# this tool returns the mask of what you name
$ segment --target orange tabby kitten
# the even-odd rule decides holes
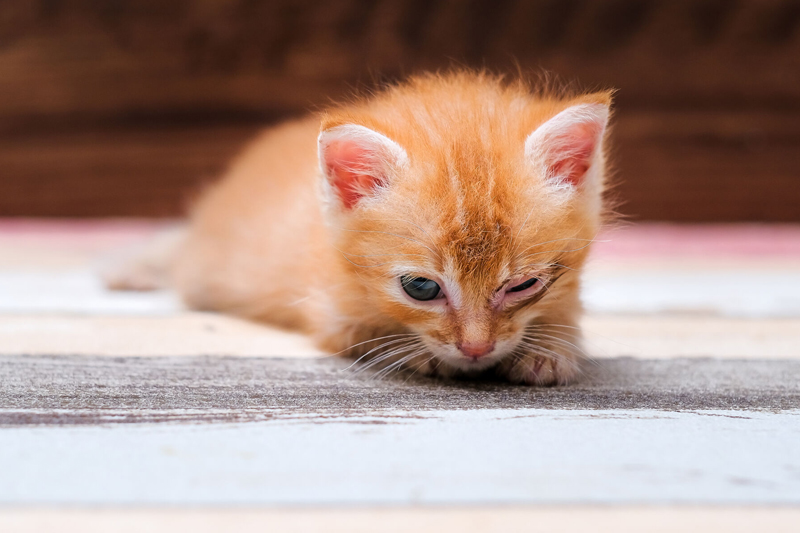
[[[576,374],[580,357],[579,288],[581,270],[601,220],[605,165],[603,145],[611,100],[609,91],[568,97],[531,91],[523,82],[508,83],[486,74],[461,72],[444,75],[422,75],[368,98],[326,111],[322,116],[287,123],[267,131],[246,150],[220,182],[205,193],[192,212],[188,228],[169,255],[169,279],[191,307],[227,312],[307,332],[327,351],[360,357],[386,372],[403,367],[427,374],[471,376],[490,371],[516,383],[545,385],[568,383]],[[108,278],[116,288],[137,287],[135,263]]]

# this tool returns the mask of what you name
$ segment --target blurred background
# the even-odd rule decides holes
[[[632,219],[699,222],[800,221],[800,1],[790,0],[535,0],[331,0],[324,2],[293,0],[1,0],[0,5],[0,216],[54,217],[178,216],[201,185],[218,176],[229,159],[258,129],[283,118],[308,112],[364,87],[426,69],[445,68],[453,64],[487,67],[497,71],[547,71],[588,88],[619,88],[613,144],[621,211]]]

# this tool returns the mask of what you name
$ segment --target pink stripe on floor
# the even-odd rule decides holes
[[[605,231],[598,237],[593,253],[597,257],[607,258],[622,257],[752,257],[769,256],[773,257],[800,258],[800,224],[743,224],[681,225],[662,223],[645,223]],[[147,219],[95,219],[75,220],[53,219],[0,219],[0,245],[27,245],[86,251],[100,251],[143,240],[176,221]]]
[[[76,220],[50,219],[0,218],[0,245],[19,245],[86,252],[98,252],[142,241],[161,230],[175,224],[176,220],[142,219],[80,219]]]
[[[710,257],[748,257],[771,256],[800,258],[800,225],[746,224],[683,225],[659,223],[646,223],[603,232],[593,252],[598,257],[627,257],[634,256],[673,257],[677,256]]]

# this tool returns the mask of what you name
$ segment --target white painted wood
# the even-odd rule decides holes
[[[106,427],[41,427],[7,428],[0,431],[0,504],[234,505],[519,504],[594,503],[793,504],[800,503],[800,411],[779,413],[730,411],[670,412],[646,410],[626,411],[488,410],[380,413],[373,416],[325,418],[311,415],[249,424],[117,425]]]

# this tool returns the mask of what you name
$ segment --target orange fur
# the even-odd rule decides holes
[[[482,73],[460,72],[444,75],[423,75],[364,99],[326,111],[321,115],[274,127],[252,143],[221,181],[201,198],[191,215],[188,233],[173,267],[173,282],[190,306],[232,313],[308,332],[324,350],[356,356],[373,349],[385,369],[402,365],[424,373],[473,375],[489,368],[512,381],[533,384],[567,383],[575,376],[581,352],[579,324],[579,275],[601,221],[604,160],[602,145],[591,162],[595,175],[585,189],[564,193],[525,159],[524,148],[527,136],[562,111],[581,104],[610,106],[610,92],[568,96],[534,92],[522,81],[509,82]],[[353,208],[325,205],[315,150],[318,133],[347,124],[363,126],[396,142],[407,154],[409,163],[391,176],[385,187]],[[412,305],[398,297],[398,272],[446,280],[459,295],[442,310]],[[500,286],[510,278],[545,277],[556,268],[560,275],[534,303],[524,301],[499,310],[488,304]],[[499,346],[491,358],[465,363],[455,345],[495,341]]]

